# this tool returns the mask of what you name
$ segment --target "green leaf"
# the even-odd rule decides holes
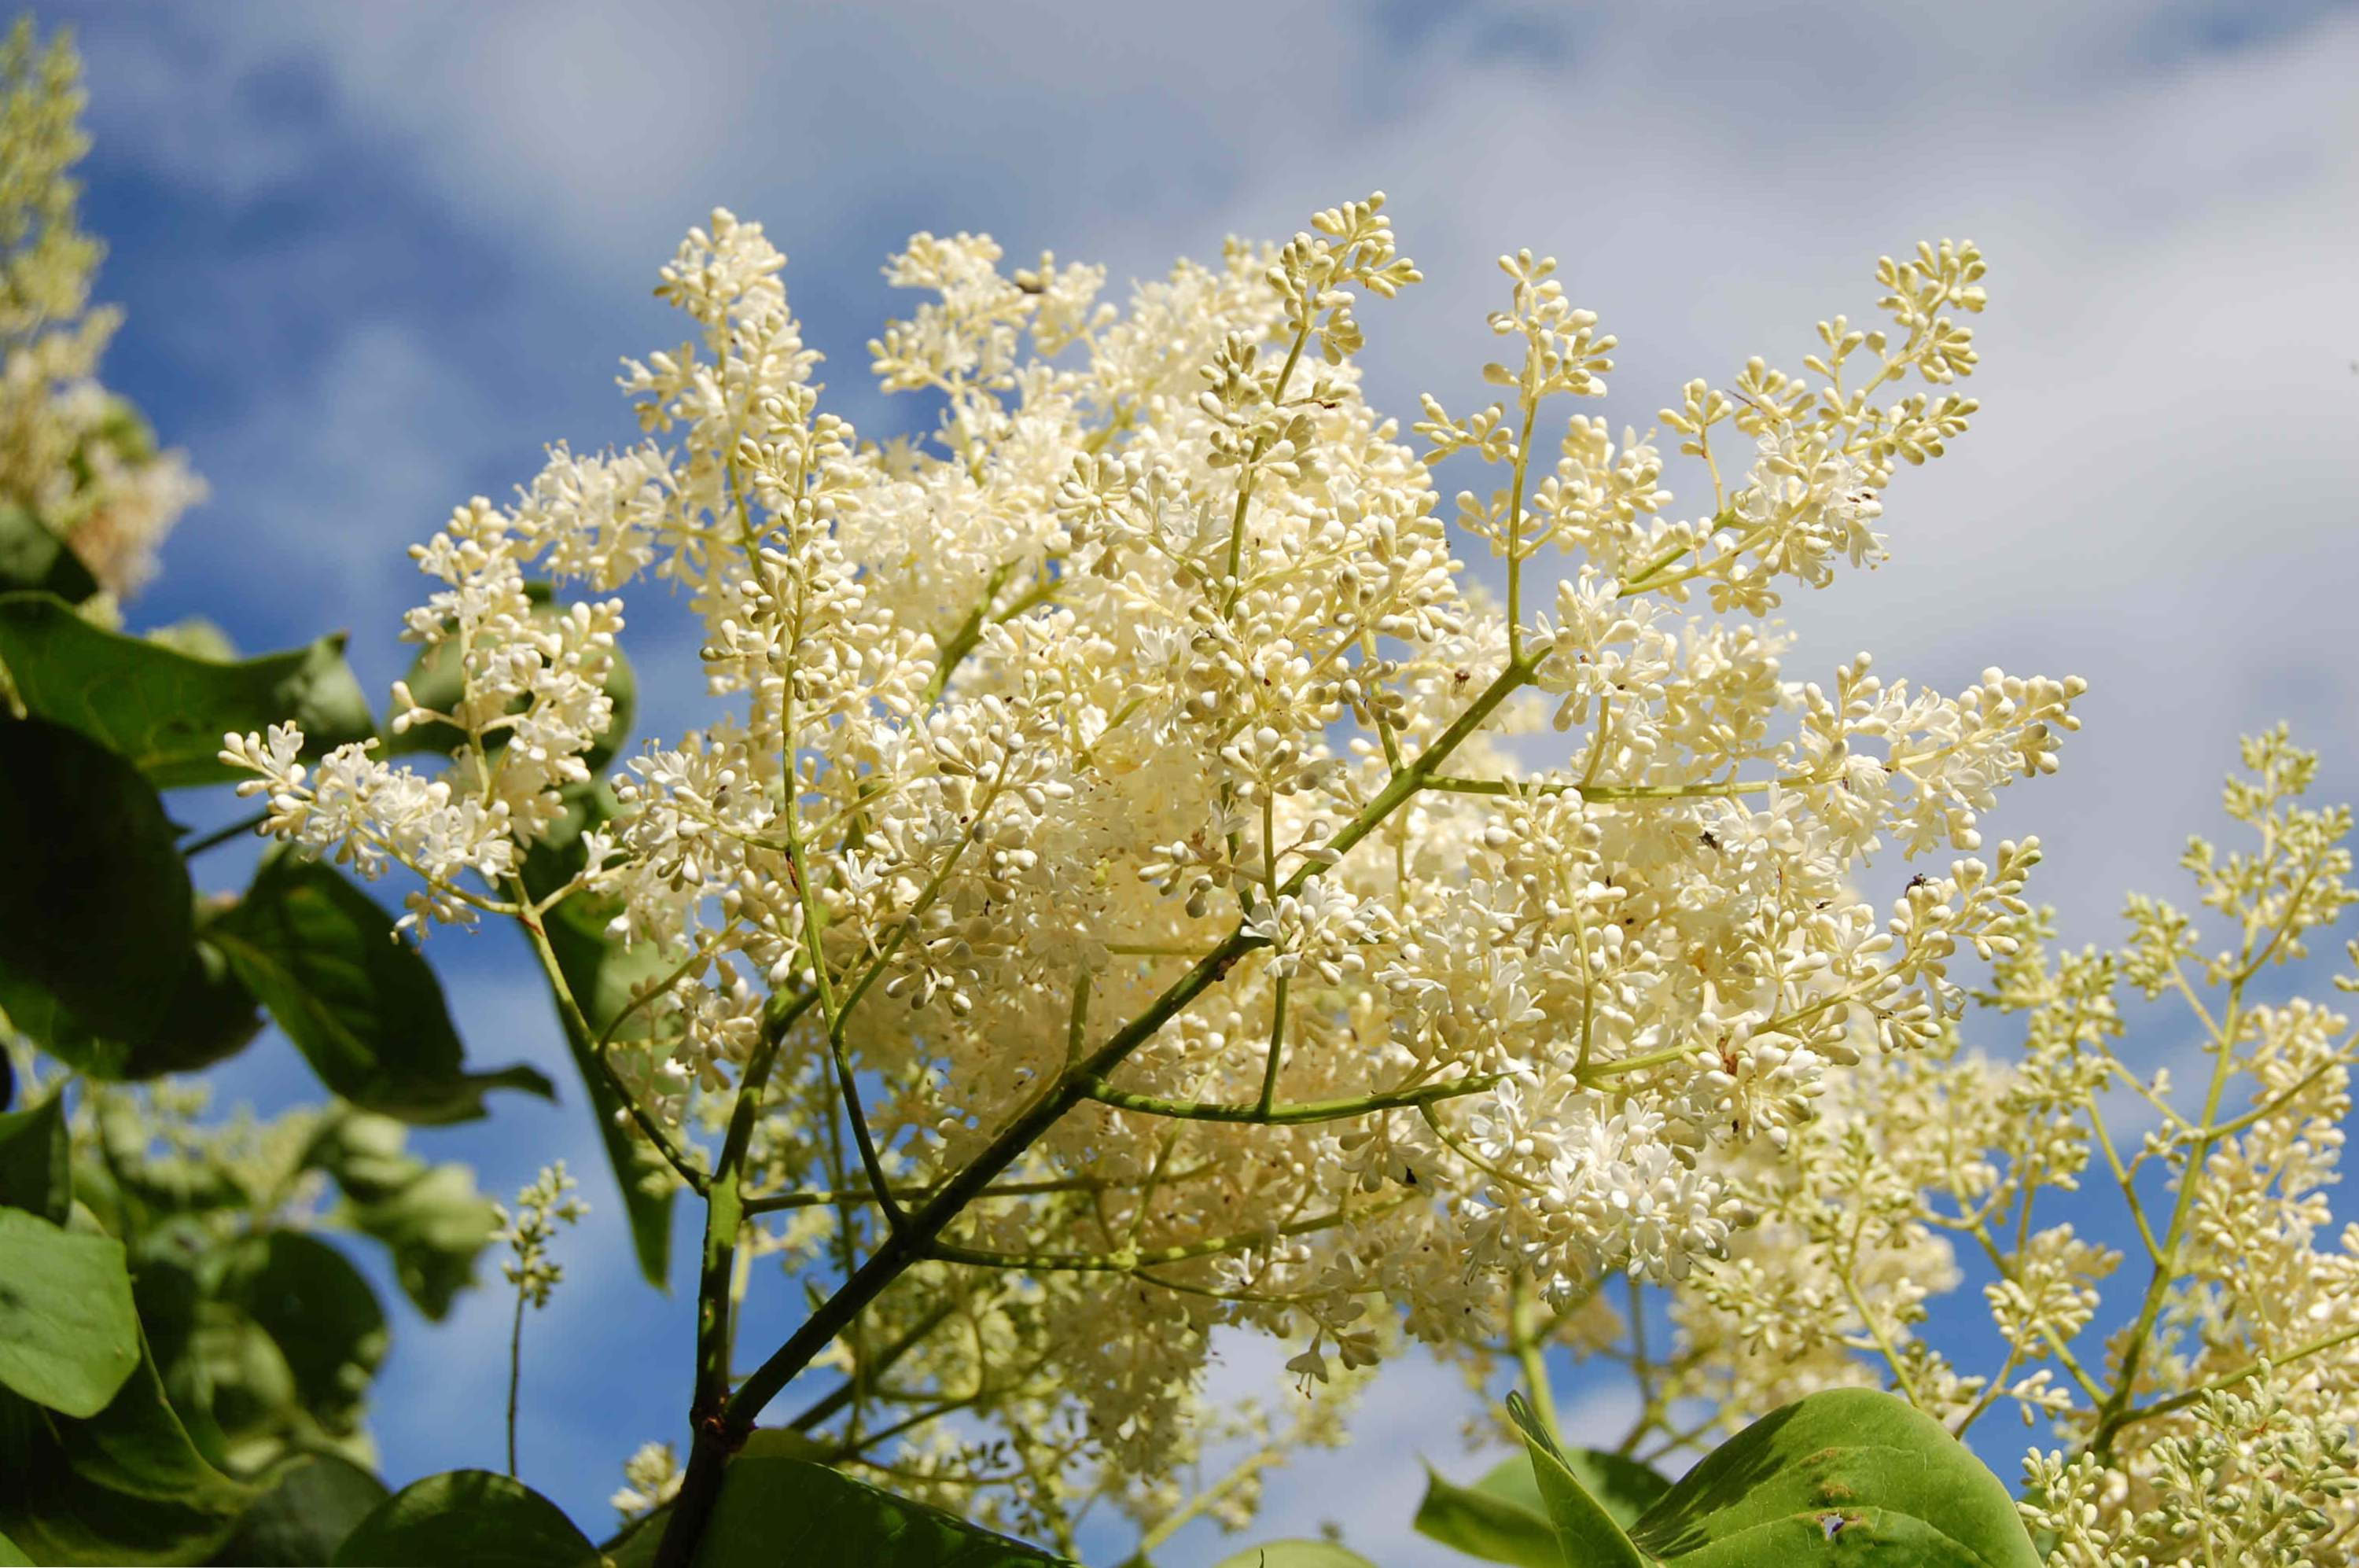
[[[929,1507],[890,1494],[809,1461],[750,1449],[730,1463],[694,1561],[695,1568],[801,1568],[805,1564],[860,1564],[862,1568],[1071,1568],[1067,1561]],[[610,1554],[622,1568],[643,1568],[653,1563],[669,1515],[658,1514],[627,1534]]]
[[[41,1105],[23,1111],[0,1114],[0,1206],[25,1211],[62,1226],[71,1208],[71,1146],[61,1093],[53,1091]]]
[[[407,1127],[391,1118],[353,1110],[325,1127],[303,1158],[305,1165],[327,1171],[343,1191],[347,1202],[331,1217],[373,1237],[387,1247],[402,1290],[429,1318],[439,1321],[446,1314],[457,1290],[472,1284],[474,1261],[498,1225],[495,1205],[474,1189],[473,1171],[460,1163],[430,1166],[405,1149]]]
[[[1836,1389],[1814,1395],[1771,1412],[1712,1452],[1637,1522],[1631,1538],[1676,1568],[1741,1568],[1747,1564],[1834,1563],[1902,1568],[2038,1568],[2038,1557],[2005,1486],[1944,1427],[1898,1397],[1868,1389]]]
[[[0,1568],[31,1568],[31,1560],[4,1534],[0,1534]]]
[[[353,1103],[413,1123],[443,1124],[481,1116],[485,1091],[510,1086],[553,1098],[553,1088],[541,1073],[521,1064],[482,1075],[464,1073],[462,1048],[435,975],[417,950],[397,940],[392,920],[364,893],[328,866],[278,851],[266,858],[244,900],[207,928],[241,981],[256,996],[331,1090]]]
[[[29,1399],[72,1416],[91,1417],[104,1410],[140,1361],[138,1328],[123,1246],[111,1237],[73,1232],[18,1208],[0,1208],[0,1383]]]
[[[1460,1487],[1429,1469],[1427,1489],[1412,1524],[1418,1532],[1473,1557],[1522,1568],[1564,1568],[1564,1557],[1538,1492],[1531,1461],[1519,1457],[1503,1461],[1473,1487]]]
[[[576,1568],[597,1558],[596,1549],[554,1504],[513,1479],[484,1471],[461,1470],[429,1477],[413,1484],[377,1506],[346,1536],[332,1560],[337,1568],[412,1568],[420,1564],[464,1564],[471,1568]]]
[[[78,604],[96,593],[98,586],[90,572],[61,538],[53,533],[27,510],[14,504],[0,503],[0,590],[36,590],[52,593],[71,604]]]
[[[1563,1568],[1564,1557],[1534,1483],[1532,1465],[1527,1458],[1506,1460],[1473,1487],[1459,1487],[1429,1468],[1427,1488],[1412,1524],[1419,1533],[1471,1556],[1519,1568]],[[1512,1482],[1519,1473],[1530,1502],[1506,1497],[1502,1478]]]
[[[663,1157],[628,1126],[624,1106],[593,1053],[594,1039],[583,1039],[564,1018],[560,1008],[560,1025],[584,1087],[631,1228],[642,1276],[659,1289],[667,1288],[675,1188]],[[561,975],[590,1028],[601,1038],[631,1004],[634,986],[661,976],[669,968],[651,943],[628,948],[607,938],[604,929],[619,906],[578,893],[550,909],[543,925]],[[566,817],[527,854],[522,874],[534,898],[545,898],[578,874],[582,861],[579,836],[587,827],[606,822],[615,805],[611,791],[603,783],[569,792]],[[617,1042],[641,1039],[647,1030],[643,1021],[634,1018],[616,1030]]]
[[[1529,1459],[1518,1457],[1502,1461],[1471,1487],[1461,1487],[1429,1470],[1428,1488],[1413,1524],[1419,1532],[1473,1556],[1522,1568],[1561,1568],[1564,1561]],[[1600,1449],[1574,1449],[1561,1455],[1575,1478],[1625,1530],[1671,1486],[1670,1481],[1635,1460]]]
[[[0,723],[0,822],[9,830],[0,850],[9,870],[0,880],[0,951],[16,980],[39,989],[86,1030],[120,1039],[147,1039],[160,1024],[191,957],[193,931],[190,885],[174,844],[175,834],[152,788],[119,757],[69,729],[36,721]],[[14,1019],[35,1013],[14,983],[0,1000]]]
[[[1286,1539],[1246,1549],[1223,1559],[1214,1568],[1374,1568],[1369,1560],[1340,1545],[1323,1541]]]
[[[446,1315],[458,1290],[473,1285],[473,1262],[489,1241],[498,1223],[495,1205],[475,1189],[471,1170],[454,1163],[431,1167],[413,1181],[386,1198],[365,1203],[351,1203],[339,1215],[387,1247],[401,1289],[428,1318],[438,1322]]]
[[[219,1290],[221,1300],[239,1308],[274,1341],[286,1360],[303,1410],[329,1432],[356,1431],[374,1378],[389,1345],[385,1318],[373,1287],[337,1249],[313,1236],[284,1229],[245,1238],[229,1258]]]
[[[88,1420],[68,1419],[0,1390],[0,1530],[33,1558],[49,1563],[171,1563],[201,1561],[221,1545],[255,1494],[255,1488],[221,1474],[201,1457],[165,1396],[153,1363],[142,1356],[133,1375],[103,1411]]]
[[[386,1245],[403,1290],[427,1316],[439,1322],[447,1312],[457,1290],[473,1284],[473,1263],[498,1225],[495,1205],[474,1189],[473,1171],[458,1162],[431,1167],[405,1149],[407,1127],[391,1118],[356,1111],[347,1113],[321,1131],[303,1162],[331,1174],[343,1191],[346,1203],[332,1216]]]
[[[1556,1534],[1567,1568],[1645,1568],[1647,1562],[1610,1512],[1580,1484],[1555,1443],[1520,1395],[1511,1394],[1506,1403],[1510,1417],[1524,1439],[1539,1497]]]
[[[71,727],[125,757],[158,788],[206,785],[252,777],[219,760],[224,733],[265,730],[272,723],[293,721],[302,727],[311,754],[375,734],[370,709],[343,658],[342,635],[321,638],[307,647],[234,663],[199,659],[148,639],[106,631],[82,619],[62,600],[43,593],[0,593],[0,655],[30,716]]]
[[[1672,1489],[1673,1483],[1652,1468],[1634,1459],[1604,1450],[1576,1448],[1561,1455],[1574,1476],[1625,1530],[1633,1527],[1640,1517]],[[1523,1466],[1522,1484],[1528,1488],[1531,1479],[1527,1466]]]
[[[308,1454],[289,1465],[272,1487],[238,1520],[235,1532],[211,1561],[218,1563],[284,1568],[328,1563],[358,1523],[390,1495],[377,1476],[347,1460],[330,1454]]]
[[[146,1033],[127,1039],[108,1038],[92,1031],[58,1003],[52,995],[0,967],[0,1010],[7,1011],[11,1023],[49,1052],[91,1077],[107,1081],[137,1080],[201,1070],[235,1053],[259,1031],[262,1020],[254,998],[234,975],[220,950],[199,935],[164,1006]]]

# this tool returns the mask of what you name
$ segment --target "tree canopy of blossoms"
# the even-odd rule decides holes
[[[462,676],[440,701],[397,687],[395,728],[450,725],[449,757],[424,768],[355,744],[307,765],[292,724],[226,740],[277,833],[369,876],[406,866],[412,929],[512,917],[530,933],[631,1127],[707,1205],[693,1452],[668,1553],[691,1543],[723,1460],[791,1377],[833,1365],[865,1408],[894,1366],[944,1390],[994,1381],[1031,1486],[1011,1518],[1061,1531],[1054,1479],[1076,1465],[1145,1475],[1193,1451],[1209,1336],[1233,1323],[1286,1337],[1306,1381],[1371,1363],[1396,1333],[1443,1345],[1496,1336],[1516,1291],[1571,1312],[1607,1277],[1724,1282],[1691,1299],[1746,1318],[1786,1277],[1753,1237],[1802,1223],[1777,1197],[1829,1160],[1824,1105],[1854,1126],[1869,1058],[1932,1062],[1968,996],[1951,967],[1969,953],[2029,985],[2024,884],[2038,842],[1984,844],[1981,822],[2006,784],[2053,770],[2082,681],[2001,672],[1946,693],[1849,661],[1803,660],[1773,611],[1886,557],[1887,489],[1965,430],[1984,261],[1951,241],[1877,262],[1873,321],[1833,316],[1798,374],[1751,358],[1726,387],[1690,381],[1658,416],[1675,452],[1581,410],[1604,391],[1614,342],[1532,254],[1503,256],[1495,406],[1454,413],[1429,396],[1408,428],[1363,396],[1363,320],[1419,279],[1378,194],[1326,211],[1283,246],[1238,244],[1105,301],[1103,270],[1049,256],[1011,270],[987,236],[916,234],[886,273],[920,300],[869,346],[881,385],[940,406],[927,440],[867,442],[830,412],[762,228],[717,211],[660,274],[687,336],[624,371],[647,441],[594,455],[560,446],[510,506],[473,499],[413,553],[429,587],[406,635]],[[628,587],[679,591],[701,620],[710,716],[595,775]],[[732,1378],[748,1257],[835,1276],[792,1338]],[[620,998],[572,995],[552,937],[570,918],[634,960]],[[973,1468],[973,1443],[939,1431],[894,1463],[949,1485]],[[1701,490],[1683,512],[1666,485],[1677,457]],[[1435,471],[1484,475],[1451,501]],[[1466,569],[1501,562],[1501,594]]]

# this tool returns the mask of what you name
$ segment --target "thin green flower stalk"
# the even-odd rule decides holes
[[[578,1224],[590,1211],[578,1195],[578,1186],[560,1160],[544,1169],[516,1194],[515,1210],[497,1208],[498,1231],[495,1239],[509,1247],[511,1256],[501,1263],[503,1275],[516,1290],[509,1350],[510,1364],[506,1404],[506,1465],[509,1476],[517,1475],[517,1430],[523,1331],[527,1307],[542,1310],[563,1278],[563,1269],[549,1250],[561,1226]]]

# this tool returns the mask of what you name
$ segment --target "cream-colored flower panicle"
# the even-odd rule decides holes
[[[463,672],[457,700],[431,712],[402,691],[397,723],[449,724],[459,740],[439,771],[341,750],[306,770],[293,730],[228,741],[282,835],[372,871],[397,861],[419,876],[419,922],[594,904],[609,939],[648,955],[630,1017],[604,1047],[633,1120],[696,1181],[728,1163],[764,1247],[823,1273],[896,1235],[911,1268],[873,1307],[872,1345],[955,1301],[973,1343],[918,1342],[895,1377],[946,1381],[1054,1344],[1060,1381],[984,1410],[1080,1413],[1071,1448],[1032,1455],[1027,1507],[1053,1507],[1066,1465],[1177,1464],[1213,1328],[1245,1323],[1295,1340],[1308,1381],[1397,1341],[1492,1333],[1514,1284],[1572,1311],[1614,1273],[1673,1283],[1716,1269],[1763,1211],[1751,1196],[1863,1060],[1936,1040],[1964,1001],[1954,964],[2015,953],[2036,840],[1983,847],[1999,789],[2051,769],[2082,682],[1991,672],[1954,695],[1883,677],[1864,655],[1808,679],[1773,608],[1903,547],[1908,509],[1886,489],[1963,430],[1982,258],[1949,242],[1879,264],[1881,325],[1821,324],[1821,349],[1793,375],[1752,359],[1732,385],[1677,388],[1655,437],[1601,419],[1615,342],[1532,255],[1506,256],[1496,406],[1462,416],[1427,397],[1412,430],[1364,396],[1361,308],[1417,283],[1381,195],[1332,208],[1283,246],[1239,244],[1103,301],[1103,271],[1044,258],[1011,273],[988,236],[918,234],[886,276],[922,299],[870,346],[880,384],[939,411],[924,440],[869,441],[821,407],[813,365],[761,227],[717,212],[662,271],[658,292],[689,318],[685,342],[625,368],[647,442],[598,457],[560,447],[511,507],[472,503],[415,555],[433,587],[406,630]],[[680,584],[701,622],[712,712],[589,789],[624,593],[650,577]],[[530,850],[569,842],[587,801],[596,820],[571,882],[527,893],[516,875]],[[972,1504],[953,1443],[911,1436],[896,1468]],[[1675,465],[1706,499],[1675,511]],[[1444,506],[1440,474],[1476,485]]]

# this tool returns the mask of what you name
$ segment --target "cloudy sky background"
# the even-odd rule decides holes
[[[1796,366],[1821,316],[1872,314],[1874,258],[1944,234],[1979,241],[1992,263],[1976,428],[1931,470],[1903,474],[1887,505],[1896,561],[1789,606],[1803,671],[1873,648],[1884,670],[1953,688],[1990,663],[2093,681],[2063,775],[2012,795],[1993,830],[2048,841],[2042,885],[2074,941],[2112,941],[2125,887],[2175,892],[2184,833],[2210,826],[2237,734],[2284,716],[2324,753],[2328,799],[2359,794],[2359,674],[2351,657],[2359,414],[2359,8],[2301,0],[1893,6],[1309,5],[1150,6],[897,3],[854,9],[611,5],[39,7],[78,29],[93,95],[86,223],[112,245],[100,294],[130,312],[107,373],[212,481],[212,500],[182,524],[135,623],[207,614],[255,651],[344,625],[374,691],[407,666],[397,623],[419,582],[402,551],[471,493],[505,496],[556,438],[590,447],[633,434],[614,365],[681,335],[647,290],[681,231],[720,203],[767,225],[840,410],[881,435],[918,412],[872,392],[863,345],[897,301],[876,268],[912,230],[988,229],[1016,256],[1103,260],[1119,288],[1235,233],[1282,237],[1317,207],[1382,187],[1427,285],[1364,309],[1374,395],[1406,412],[1419,389],[1478,407],[1501,249],[1553,252],[1571,294],[1624,340],[1606,413],[1642,428],[1690,376],[1728,379],[1751,352]],[[688,1301],[639,1286],[582,1109],[509,1103],[491,1123],[419,1138],[507,1191],[552,1151],[569,1154],[600,1213],[565,1252],[573,1279],[528,1340],[526,1475],[600,1534],[622,1455],[674,1429],[689,1365]],[[1453,1375],[1416,1361],[1388,1371],[1347,1455],[1307,1462],[1273,1484],[1275,1531],[1346,1519],[1354,1543],[1392,1565],[1455,1561],[1405,1534],[1422,1451],[1449,1463],[1464,1402]],[[481,1291],[440,1329],[402,1319],[376,1423],[391,1479],[497,1459],[506,1311]],[[564,1068],[561,1042],[519,948],[494,933],[432,943],[474,1056]],[[699,708],[694,638],[659,611],[640,616],[641,735],[680,729]],[[226,1092],[271,1107],[310,1092],[292,1051],[269,1040],[223,1075]],[[1278,1357],[1239,1348],[1223,1379],[1271,1386]],[[1168,1554],[1181,1568],[1223,1550],[1193,1534]]]

